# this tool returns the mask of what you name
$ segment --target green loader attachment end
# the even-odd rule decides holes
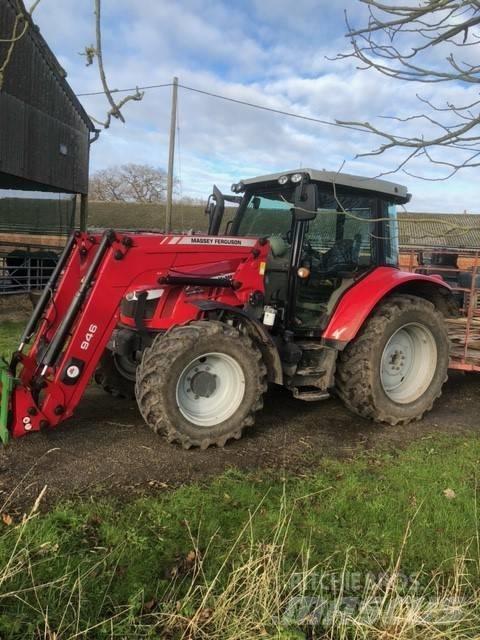
[[[0,361],[0,439],[3,444],[7,443],[9,439],[8,421],[11,395],[14,385],[14,380],[8,367],[5,363]]]

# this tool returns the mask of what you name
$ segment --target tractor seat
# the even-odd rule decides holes
[[[282,257],[288,252],[289,246],[282,236],[270,236],[268,239],[273,257]]]
[[[361,242],[362,239],[360,234],[356,234],[354,239],[343,239],[336,242],[323,256],[323,267],[326,272],[345,271],[354,271],[358,265]]]
[[[265,283],[266,299],[275,302],[283,302],[287,299],[288,285],[289,259],[290,246],[282,236],[278,235],[273,235],[268,238],[270,246],[270,251],[267,260],[267,267],[265,277]]]

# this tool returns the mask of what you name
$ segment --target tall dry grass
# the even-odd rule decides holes
[[[38,573],[43,574],[46,566],[53,565],[57,557],[58,545],[45,542],[33,545],[25,541],[28,528],[32,526],[34,520],[40,516],[39,509],[47,490],[45,485],[29,511],[15,524],[9,522],[6,510],[13,497],[20,489],[28,473],[23,480],[13,489],[0,506],[3,521],[6,527],[0,538],[2,550],[9,549],[0,565],[0,622],[12,630],[7,637],[23,639],[31,637],[37,640],[68,640],[94,638],[98,630],[102,632],[101,638],[116,637],[116,628],[132,618],[133,605],[118,606],[112,614],[86,623],[82,610],[86,600],[83,586],[94,573],[104,565],[105,557],[95,563],[88,564],[83,571],[70,568],[68,558],[63,565],[63,570],[48,580],[37,580]],[[34,613],[42,620],[42,624],[36,626],[32,635],[24,630],[18,620],[21,616],[28,619],[28,612]],[[63,611],[53,624],[50,617],[50,609],[55,608],[58,613],[58,603]],[[19,582],[24,586],[11,587]]]
[[[29,513],[5,534],[14,538],[10,553],[0,567],[0,615],[12,610],[12,602],[17,602],[19,610],[29,608],[41,616],[43,622],[35,629],[34,640],[72,640],[78,638],[144,638],[159,637],[168,640],[251,640],[259,638],[285,640],[327,638],[334,640],[468,640],[480,637],[479,587],[470,577],[478,575],[478,557],[476,540],[467,548],[458,552],[452,570],[447,573],[441,570],[429,576],[420,569],[413,577],[402,574],[402,555],[413,532],[409,522],[398,555],[389,566],[376,573],[356,574],[357,581],[352,582],[350,551],[346,553],[343,569],[338,571],[325,562],[320,565],[311,562],[312,550],[307,539],[300,555],[292,559],[288,552],[288,542],[291,532],[291,513],[284,502],[280,507],[277,521],[268,540],[255,539],[253,522],[261,516],[261,502],[251,514],[213,576],[207,574],[206,565],[215,553],[214,537],[205,546],[200,534],[191,533],[192,551],[158,601],[125,604],[105,607],[109,597],[108,589],[103,593],[103,602],[90,603],[84,587],[105,563],[105,556],[85,566],[85,570],[72,569],[66,561],[61,572],[48,581],[40,582],[36,578],[40,566],[55,560],[57,549],[44,543],[36,548],[24,544],[25,531],[39,515],[38,509],[44,490]],[[9,587],[19,575],[28,576],[27,586],[14,590]],[[56,621],[52,622],[49,609],[54,602],[57,609]],[[18,638],[28,637],[20,630],[7,637]],[[58,605],[64,612],[58,619]],[[89,607],[89,613],[85,616],[84,607]]]
[[[411,521],[407,525],[400,551],[390,566],[375,573],[356,574],[359,584],[352,584],[348,551],[342,572],[328,568],[328,563],[317,565],[310,563],[311,550],[306,542],[303,552],[294,562],[286,556],[287,542],[290,532],[290,515],[283,507],[269,542],[259,542],[253,538],[251,525],[254,517],[259,517],[257,508],[237,538],[214,578],[206,579],[203,567],[212,548],[201,555],[197,544],[195,554],[196,559],[186,594],[178,600],[178,592],[172,591],[173,598],[164,602],[161,612],[147,616],[148,624],[155,626],[169,637],[185,640],[252,640],[258,638],[273,638],[286,640],[324,638],[335,640],[458,640],[480,638],[480,589],[471,582],[472,564],[478,569],[478,558],[470,556],[470,548],[458,553],[451,573],[446,575],[440,570],[432,575],[424,574],[421,569],[412,577],[402,574],[402,555],[411,533]]]

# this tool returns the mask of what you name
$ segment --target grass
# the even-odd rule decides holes
[[[396,455],[366,455],[351,461],[324,460],[317,472],[302,478],[285,476],[282,471],[244,475],[234,470],[207,484],[190,486],[123,505],[110,499],[63,504],[44,515],[34,515],[25,522],[4,524],[0,542],[0,638],[140,637],[237,639],[262,637],[277,638],[320,637],[328,631],[330,638],[462,637],[459,624],[470,627],[472,615],[480,627],[477,608],[479,555],[476,492],[480,442],[476,437],[429,439]],[[330,619],[316,620],[310,609],[320,596],[327,599]],[[364,621],[366,608],[379,618],[372,627]],[[441,616],[444,635],[434,635],[436,615]],[[405,635],[381,635],[394,623]],[[353,600],[356,607],[345,606]]]
[[[17,342],[18,338],[21,334],[23,327],[24,329],[25,322],[4,320],[0,318],[0,356],[8,356],[17,346]]]

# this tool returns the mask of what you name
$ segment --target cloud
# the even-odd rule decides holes
[[[349,45],[344,38],[344,5],[356,22],[363,20],[365,6],[355,0],[340,2],[316,0],[248,0],[238,4],[225,0],[103,0],[103,24],[104,54],[110,85],[115,88],[167,82],[176,74],[182,84],[285,111],[293,111],[324,120],[347,119],[379,123],[401,132],[401,123],[381,119],[385,116],[405,117],[418,111],[417,90],[438,103],[448,100],[468,101],[474,91],[454,84],[421,86],[394,81],[371,71],[360,71],[351,60],[337,61],[327,60]],[[357,154],[373,149],[379,140],[361,133],[270,113],[180,89],[176,168],[185,195],[207,196],[214,181],[225,189],[236,180],[253,175],[303,166],[337,169],[341,166],[352,173],[374,175],[394,169],[400,154],[354,159]],[[148,90],[143,101],[125,106],[126,125],[115,121],[92,147],[91,166],[93,170],[125,162],[144,162],[165,167],[167,158],[171,89]],[[85,59],[77,54],[93,40],[93,3],[70,0],[54,3],[42,0],[35,15],[43,34],[67,71],[70,83],[77,93],[99,88],[99,79],[94,67],[85,67]],[[392,179],[406,183],[415,195],[411,209],[464,211],[478,209],[472,172],[467,172],[446,184],[424,182],[399,174]],[[108,108],[104,95],[82,98],[87,111],[101,119]],[[413,167],[433,175],[433,168],[426,164]]]

